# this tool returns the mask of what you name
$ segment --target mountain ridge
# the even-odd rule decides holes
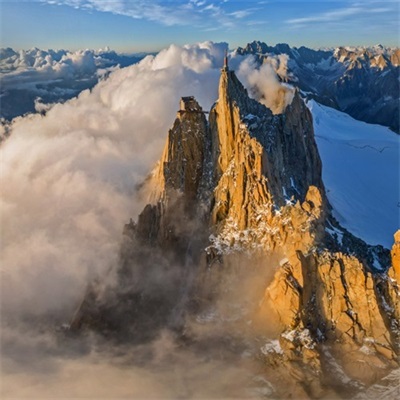
[[[304,46],[297,48],[284,43],[270,46],[260,41],[254,41],[243,48],[239,46],[233,53],[242,55],[253,54],[260,63],[265,62],[268,57],[284,54],[289,56],[289,77],[280,77],[300,89],[310,98],[315,98],[322,104],[337,108],[360,120],[371,123],[377,123],[387,126],[399,133],[398,109],[399,85],[398,79],[400,58],[400,49],[378,45],[366,47],[343,46],[330,49],[313,50]],[[46,51],[34,48],[17,52],[10,48],[1,48],[0,53],[0,67],[2,84],[3,105],[0,117],[10,120],[28,112],[45,111],[45,107],[37,107],[36,100],[39,96],[41,103],[48,103],[64,101],[78,95],[81,91],[92,87],[99,81],[99,77],[106,77],[108,73],[118,66],[125,67],[141,61],[147,53],[127,55],[117,53],[109,49],[94,51],[83,50],[74,53],[63,50],[54,51],[50,50]],[[50,70],[51,74],[46,78]]]
[[[298,48],[283,44],[271,46],[259,41],[254,41],[243,47],[238,47],[234,53],[244,56],[250,54],[254,55],[258,63],[262,64],[277,55],[285,54],[289,57],[288,64],[288,74],[281,78],[302,90],[308,98],[314,98],[321,103],[338,109],[347,113],[355,118],[366,122],[385,125],[399,134],[399,98],[400,88],[398,78],[399,72],[400,48],[386,48],[382,46],[364,47],[338,47],[332,50],[314,50],[303,47]]]
[[[189,339],[199,318],[236,323],[249,318],[256,332],[267,332],[271,340],[278,341],[280,347],[262,352],[266,376],[273,376],[270,365],[281,374],[275,382],[276,394],[314,398],[329,394],[331,390],[341,393],[355,392],[357,384],[370,386],[397,365],[399,301],[397,247],[393,249],[391,267],[388,252],[381,247],[371,247],[343,230],[332,216],[321,177],[321,164],[315,141],[311,114],[298,93],[283,114],[274,115],[264,106],[248,97],[247,91],[225,63],[219,84],[219,99],[212,107],[208,123],[200,106],[194,98],[183,98],[160,162],[144,188],[152,200],[143,210],[136,223],[132,221],[125,226],[117,284],[110,288],[91,288],[72,321],[71,330],[94,329],[138,343],[153,338],[159,329],[169,327]],[[349,378],[348,382],[336,382],[332,375],[332,362],[339,363]],[[252,273],[260,278],[254,293],[238,290]],[[372,273],[375,258],[389,269],[389,275]],[[264,276],[264,268],[269,271],[269,279]],[[370,369],[363,368],[362,363],[369,363]],[[241,336],[243,326],[235,334]],[[250,300],[255,294],[258,301]],[[216,306],[217,312],[209,314]]]

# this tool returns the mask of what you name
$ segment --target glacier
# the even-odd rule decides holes
[[[347,114],[310,100],[308,106],[313,115],[315,135],[323,166],[322,171],[323,179],[335,218],[347,229],[352,233],[372,245],[380,244],[390,249],[393,243],[393,235],[400,226],[400,136],[383,126],[371,124],[356,120]]]

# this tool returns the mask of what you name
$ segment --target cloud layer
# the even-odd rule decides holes
[[[284,81],[288,79],[288,63],[289,57],[284,53],[279,55],[271,55],[266,58],[260,68],[257,68],[256,58],[248,57],[241,62],[237,73],[240,79],[248,89],[252,97],[256,99],[269,108],[276,114],[282,113],[288,104],[290,104],[294,95],[294,88],[289,85],[282,84],[279,78]]]
[[[141,211],[144,203],[135,196],[135,187],[143,181],[161,155],[168,129],[172,125],[181,96],[194,95],[205,110],[209,109],[217,97],[220,70],[227,44],[206,42],[182,47],[172,45],[155,56],[148,56],[139,63],[113,72],[92,89],[81,92],[79,96],[64,103],[46,106],[45,115],[34,114],[14,119],[10,127],[11,135],[0,144],[1,162],[0,178],[3,189],[0,199],[1,246],[2,364],[3,385],[1,395],[10,396],[64,397],[66,392],[71,396],[98,396],[187,397],[193,393],[202,394],[206,397],[221,397],[227,395],[225,382],[239,382],[232,393],[245,389],[243,382],[244,370],[226,365],[224,361],[214,362],[185,350],[176,350],[175,339],[162,336],[148,346],[125,349],[85,337],[70,341],[64,336],[54,335],[55,327],[69,322],[85,291],[87,284],[97,278],[112,280],[118,258],[124,224]],[[239,56],[233,62],[238,68],[251,74],[256,65]],[[145,367],[121,358],[120,354],[132,354],[139,359],[151,356]],[[210,380],[209,369],[223,371]],[[170,369],[171,354],[175,366],[172,374]],[[106,382],[105,387],[93,383],[97,381]],[[215,354],[215,348],[209,348],[209,355]],[[192,365],[199,366],[186,374]],[[175,377],[185,374],[184,381]]]
[[[115,264],[123,226],[131,216],[135,217],[142,206],[134,200],[134,187],[144,179],[160,156],[168,128],[172,124],[180,96],[194,95],[205,110],[209,109],[216,98],[220,69],[227,44],[206,43],[182,46],[172,45],[155,56],[148,56],[138,64],[116,71],[90,91],[83,91],[79,96],[65,103],[47,107],[46,116],[36,114],[14,120],[10,128],[12,133],[1,147],[2,164],[1,175],[2,186],[8,189],[3,191],[0,204],[2,223],[2,301],[5,310],[12,312],[17,309],[36,314],[69,306],[73,307],[86,283]],[[234,61],[244,82],[257,88],[255,94],[267,102],[276,101],[282,86],[278,81],[271,65],[263,66],[258,72],[256,64],[249,59],[237,57]],[[94,59],[85,52],[79,54],[78,61],[92,67]]]
[[[342,22],[345,20],[352,19],[356,18],[359,19],[365,16],[371,15],[375,15],[378,13],[384,13],[391,12],[393,8],[387,7],[377,7],[372,3],[373,6],[371,8],[371,4],[359,3],[360,4],[354,3],[347,6],[349,7],[335,9],[304,17],[296,18],[289,19],[284,22],[294,27],[299,28],[304,27],[311,24],[326,23]]]
[[[27,83],[31,86],[36,83],[47,82],[53,79],[86,79],[91,78],[95,75],[100,75],[117,66],[127,66],[133,64],[141,59],[139,55],[120,55],[108,49],[102,50],[79,50],[74,52],[63,50],[43,50],[35,48],[16,51],[10,48],[2,48],[0,51],[0,77],[2,84],[2,90],[10,88],[16,88],[18,84],[22,86]]]
[[[79,97],[53,107],[43,116],[37,114],[15,119],[11,127],[12,134],[1,146],[1,183],[6,190],[2,192],[0,207],[2,226],[2,303],[5,313],[17,310],[36,314],[73,305],[87,282],[97,274],[102,274],[115,263],[124,222],[139,211],[134,200],[134,186],[141,182],[161,154],[167,131],[173,120],[180,96],[194,94],[205,108],[209,108],[216,97],[217,83],[225,45],[206,43],[183,47],[171,46],[156,57],[149,56],[139,64],[116,71],[92,90],[82,92]]]
[[[1,48],[0,53],[0,74],[2,105],[0,116],[9,120],[15,117],[35,110],[35,99],[40,98],[44,102],[58,102],[72,98],[85,89],[92,88],[96,83],[113,70],[136,63],[142,59],[145,55],[121,55],[107,49],[95,51],[91,50],[81,50],[73,52],[62,50],[42,50],[35,48],[28,50],[15,51],[10,48]]]

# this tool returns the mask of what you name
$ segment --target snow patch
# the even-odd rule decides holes
[[[373,267],[377,270],[385,271],[383,270],[387,269],[383,267],[380,262],[378,258],[374,252],[373,254]]]
[[[341,246],[343,243],[343,232],[336,228],[331,225],[330,224],[331,228],[325,227],[325,231],[330,234],[333,238],[337,240],[337,241]]]
[[[368,355],[374,354],[375,352],[372,348],[364,344],[359,350],[361,352]]]
[[[282,259],[281,259],[279,263],[280,267],[281,267],[286,264],[290,262],[289,261],[288,258],[284,258]]]
[[[393,235],[400,226],[399,216],[400,192],[400,136],[383,126],[370,124],[356,120],[344,113],[322,105],[311,99],[307,104],[313,116],[315,135],[323,166],[322,175],[329,201],[333,208],[333,214],[343,227],[370,244],[374,245],[381,244],[389,249],[393,243]]]
[[[298,330],[294,329],[296,330],[287,331],[283,332],[280,336],[287,340],[294,343],[295,345],[299,345],[303,346],[308,349],[314,349],[316,344],[312,337],[310,332],[309,329]]]
[[[212,310],[208,310],[196,316],[196,322],[200,323],[201,324],[205,324],[214,322],[219,319],[219,315],[216,309],[210,309]]]
[[[260,348],[260,350],[264,355],[279,354],[283,354],[283,351],[278,340],[273,340],[269,342],[268,342]]]

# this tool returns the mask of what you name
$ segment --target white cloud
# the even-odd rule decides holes
[[[236,15],[232,15],[224,9],[226,1],[220,1],[208,2],[204,0],[191,0],[183,2],[152,0],[75,0],[40,0],[48,4],[66,5],[76,8],[106,12],[122,15],[137,19],[144,19],[156,22],[166,26],[185,25],[209,26],[217,22],[226,27],[231,27],[235,19],[247,16],[246,11],[241,11]]]
[[[192,1],[195,5],[199,7],[205,5],[206,3],[206,1],[198,0],[197,1],[195,0],[193,1]]]
[[[312,16],[292,19],[287,20],[286,22],[292,24],[304,24],[312,22],[323,22],[334,21],[340,19],[344,17],[353,15],[361,12],[363,8],[355,7],[347,8],[329,12],[321,13],[322,14]]]
[[[369,14],[386,12],[391,10],[388,8],[367,8],[360,5],[354,5],[349,7],[305,17],[290,19],[284,21],[288,24],[299,26],[303,26],[312,23],[328,22],[332,22],[339,21],[346,18],[354,16],[361,16],[365,14]]]
[[[272,110],[276,114],[282,113],[287,105],[291,103],[294,95],[294,90],[291,86],[282,84],[279,80],[278,76],[284,80],[288,77],[288,61],[289,57],[285,54],[274,56],[269,56],[259,68],[253,57],[246,57],[239,65],[237,74],[239,78],[249,90],[250,95]]]
[[[229,14],[229,15],[234,17],[235,18],[239,19],[243,18],[252,14],[252,11],[248,10],[239,10],[241,11],[236,11]]]
[[[172,45],[155,56],[148,56],[139,63],[116,71],[90,91],[86,90],[76,98],[50,107],[37,102],[37,108],[46,111],[46,115],[32,115],[16,118],[11,125],[11,136],[0,146],[2,166],[0,176],[3,189],[0,199],[0,213],[2,229],[1,274],[3,314],[24,313],[42,314],[50,310],[64,310],[75,306],[86,284],[96,275],[101,275],[116,262],[123,224],[140,212],[143,205],[134,199],[134,186],[141,182],[161,155],[167,132],[173,121],[180,96],[194,95],[205,110],[209,109],[217,97],[218,78],[227,44],[205,43],[181,46]],[[245,58],[237,58],[236,63],[240,77],[249,76],[245,83],[257,86],[259,95],[263,90],[280,90],[281,86],[273,75],[273,67],[264,67],[256,73],[256,65]],[[265,81],[257,84],[258,79]]]
[[[1,146],[1,182],[3,189],[0,200],[2,235],[1,263],[2,304],[4,312],[26,312],[37,314],[74,305],[87,282],[98,274],[102,274],[116,262],[123,224],[138,213],[141,207],[134,200],[134,187],[143,179],[160,156],[168,129],[174,118],[180,96],[194,94],[205,108],[209,108],[217,94],[217,82],[226,44],[203,43],[196,45],[180,47],[172,45],[155,57],[149,56],[138,64],[116,71],[90,91],[84,91],[76,98],[50,108],[45,116],[35,115],[15,119],[11,127],[11,135]]]
[[[9,120],[17,116],[34,111],[34,100],[38,97],[47,102],[57,102],[74,97],[81,91],[92,87],[111,72],[121,66],[127,66],[139,61],[145,55],[121,55],[107,49],[103,50],[81,50],[73,52],[62,50],[40,50],[36,48],[25,50],[15,51],[10,48],[0,49],[0,74],[2,105],[1,116]]]
[[[35,85],[42,82],[48,83],[53,80],[64,79],[82,79],[97,78],[99,69],[105,74],[108,68],[113,68],[117,65],[118,59],[117,53],[115,60],[107,59],[102,51],[84,50],[80,50],[73,52],[62,50],[57,51],[47,50],[47,51],[34,48],[29,50],[14,51],[11,49],[2,49],[2,56],[0,59],[0,77],[2,85],[2,90],[20,88],[34,88]],[[134,60],[132,57],[132,64]]]

